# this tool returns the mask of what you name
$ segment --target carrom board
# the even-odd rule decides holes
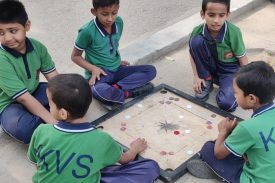
[[[132,141],[138,138],[145,138],[148,143],[148,149],[141,153],[139,158],[147,158],[155,160],[159,165],[161,169],[161,179],[166,182],[173,182],[186,172],[186,162],[191,159],[196,157],[198,152],[206,141],[215,139],[218,134],[217,124],[224,116],[233,118],[234,116],[211,105],[201,102],[186,94],[167,85],[163,84],[155,88],[153,92],[146,96],[141,96],[108,113],[100,118],[94,121],[93,124],[110,134],[113,138],[126,148],[129,148]]]

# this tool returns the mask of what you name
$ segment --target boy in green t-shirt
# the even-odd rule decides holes
[[[85,78],[89,80],[95,98],[110,106],[117,106],[124,103],[125,99],[135,97],[142,94],[148,93],[153,90],[153,85],[149,83],[156,75],[156,70],[154,66],[150,65],[145,65],[129,66],[129,62],[121,60],[121,57],[118,48],[123,29],[123,22],[121,17],[117,16],[119,8],[119,0],[93,0],[93,7],[91,11],[96,18],[90,21],[80,28],[71,57],[76,64],[85,69]],[[85,51],[85,58],[81,56]]]
[[[39,76],[41,72],[45,76],[47,80],[58,74],[55,68],[55,66],[45,46],[36,40],[31,38],[27,38],[26,34],[30,29],[31,24],[28,18],[28,16],[22,3],[15,0],[1,0],[0,3],[0,65],[0,117],[1,125],[4,131],[16,139],[25,143],[29,143],[33,132],[38,125],[42,123],[55,123],[56,121],[50,114],[48,110],[48,101],[46,95],[47,83],[39,83]]]
[[[244,110],[252,109],[253,113],[251,119],[243,121],[237,124],[236,120],[223,119],[218,125],[219,133],[215,142],[211,141],[207,142],[202,148],[200,155],[203,161],[199,160],[190,161],[187,165],[189,171],[195,176],[203,178],[211,178],[204,173],[213,171],[220,177],[229,182],[238,183],[271,183],[275,182],[275,161],[274,157],[275,151],[275,134],[274,130],[275,126],[275,106],[273,101],[275,96],[275,74],[273,68],[263,61],[253,62],[241,68],[236,74],[234,78],[233,84],[235,96],[238,103]]]
[[[144,151],[147,147],[147,142],[143,139],[139,138],[132,142],[129,150],[124,152],[120,146],[111,136],[104,132],[95,128],[92,124],[86,121],[85,116],[92,100],[92,95],[88,81],[78,74],[60,74],[49,81],[48,85],[47,94],[49,101],[50,111],[54,118],[59,121],[56,125],[46,124],[40,125],[35,131],[32,137],[28,152],[28,158],[37,165],[37,171],[33,177],[33,183],[61,183],[59,182],[74,183],[78,182],[87,183],[152,183],[159,175],[159,167],[155,161],[151,160],[141,160],[133,161],[138,153]],[[119,162],[125,165],[113,165]]]
[[[194,77],[194,82],[193,86],[195,93],[195,97],[202,101],[208,100],[209,94],[213,88],[213,79],[219,86],[219,90],[216,99],[218,106],[225,111],[232,112],[236,109],[237,105],[233,90],[233,74],[238,70],[240,66],[246,65],[248,61],[240,29],[226,20],[228,18],[230,9],[230,0],[203,0],[202,5],[201,16],[206,22],[194,28],[189,41],[190,53],[190,59]]]

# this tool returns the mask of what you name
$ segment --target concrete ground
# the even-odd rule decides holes
[[[263,59],[267,61],[274,61],[275,45],[275,24],[274,20],[275,14],[275,5],[264,0],[261,6],[254,7],[244,12],[246,14],[233,21],[242,29],[245,44],[248,50],[248,55],[251,61],[257,59]],[[188,47],[177,47],[177,49],[168,54],[158,53],[158,55],[164,55],[159,59],[151,60],[151,63],[156,66],[158,73],[157,78],[153,81],[156,86],[161,83],[165,83],[185,92],[193,96],[192,85],[193,81],[191,67],[189,63],[188,52]],[[31,182],[31,178],[36,168],[27,160],[26,156],[27,146],[17,142],[0,131],[0,182],[11,183],[24,183]],[[73,42],[73,38],[69,42],[66,37],[68,33],[58,32],[61,37],[49,36],[54,35],[56,30],[52,32],[47,29],[46,33],[42,27],[46,25],[41,25],[33,28],[30,33],[34,37],[41,38],[48,43],[50,51],[57,63],[57,68],[62,72],[73,72],[82,73],[82,70],[70,63],[69,56]],[[105,114],[107,111],[103,108],[94,100],[86,117],[91,121]],[[48,19],[41,15],[43,12],[37,11],[35,8],[35,2],[25,0],[32,13],[32,17],[38,16],[35,18],[44,20],[46,24],[56,24],[55,19]],[[198,179],[188,174],[186,174],[178,180],[177,183],[217,183],[220,181],[214,180],[208,180]],[[238,108],[234,114],[242,118],[247,118],[251,115],[251,111],[245,111]],[[207,102],[215,105],[215,94],[217,90],[216,88],[211,94],[210,98]],[[56,14],[56,18],[61,21],[62,11]],[[41,1],[43,5],[41,10],[49,8],[47,4]],[[78,29],[70,23],[68,23],[69,26],[64,27],[70,29],[70,25],[76,30]],[[232,4],[236,3],[241,3],[242,1],[232,0]],[[64,57],[60,57],[63,53],[67,56]],[[195,17],[196,21],[198,21],[200,17]],[[139,41],[136,41],[129,46],[134,44]],[[173,26],[173,25],[166,27],[168,28]],[[75,35],[69,34],[72,37]],[[59,41],[56,42],[57,37]],[[68,11],[66,8],[64,11]]]

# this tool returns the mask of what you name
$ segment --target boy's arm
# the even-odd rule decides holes
[[[131,146],[129,150],[123,153],[119,161],[119,163],[124,164],[128,163],[129,162],[134,160],[135,158],[139,153],[144,151],[147,147],[147,141],[145,139],[141,139],[139,138],[137,139],[131,143]]]
[[[248,64],[248,58],[246,54],[245,56],[244,56],[240,58],[239,59],[240,66],[243,66]]]
[[[230,118],[226,118],[220,122],[218,126],[219,132],[218,136],[215,142],[214,151],[215,157],[218,159],[223,159],[230,154],[230,152],[224,145],[225,140],[236,126],[237,124],[237,123],[236,119],[232,120],[228,119]]]
[[[25,93],[17,98],[16,100],[23,105],[28,109],[28,111],[37,116],[41,118],[47,123],[51,124],[55,124],[57,121],[57,120],[53,118],[49,112],[28,92]]]
[[[46,74],[45,73],[45,77],[48,81],[55,76],[59,74],[58,73],[55,69],[53,72]]]
[[[194,76],[194,82],[193,87],[194,91],[199,92],[197,93],[201,93],[202,91],[202,85],[205,86],[205,82],[204,79],[199,78],[196,67],[194,60],[191,54],[189,54],[190,60],[191,65]]]
[[[92,74],[92,76],[89,82],[90,85],[94,85],[96,81],[96,80],[100,80],[100,75],[108,75],[100,68],[96,67],[96,66],[91,64],[85,60],[82,56],[83,51],[75,48],[74,47],[71,56],[71,60],[78,65],[83,68],[91,72]]]

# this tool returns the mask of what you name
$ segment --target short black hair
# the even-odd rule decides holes
[[[0,3],[0,23],[4,24],[11,23],[18,23],[24,26],[25,26],[26,23],[28,19],[28,15],[27,14],[24,6],[20,1],[16,0],[1,0]]]
[[[238,87],[243,91],[245,96],[252,94],[258,97],[259,99],[259,103],[262,104],[268,103],[273,101],[275,96],[275,76],[274,69],[268,64],[263,61],[254,61],[256,62],[252,62],[247,65],[241,67],[239,71],[235,74],[235,81]]]
[[[48,90],[51,94],[52,98],[53,103],[54,102],[58,109],[59,109],[63,108],[69,112],[70,116],[71,119],[75,119],[84,117],[92,101],[92,92],[90,87],[88,81],[84,79],[81,75],[77,74],[59,74],[51,79],[48,83]]]
[[[206,12],[208,3],[220,3],[226,5],[227,9],[227,13],[231,12],[230,11],[230,0],[203,0],[202,3],[202,10],[204,14]]]
[[[115,5],[119,5],[120,1],[119,3],[119,0],[93,0],[93,5],[94,9],[96,9],[110,6]]]

